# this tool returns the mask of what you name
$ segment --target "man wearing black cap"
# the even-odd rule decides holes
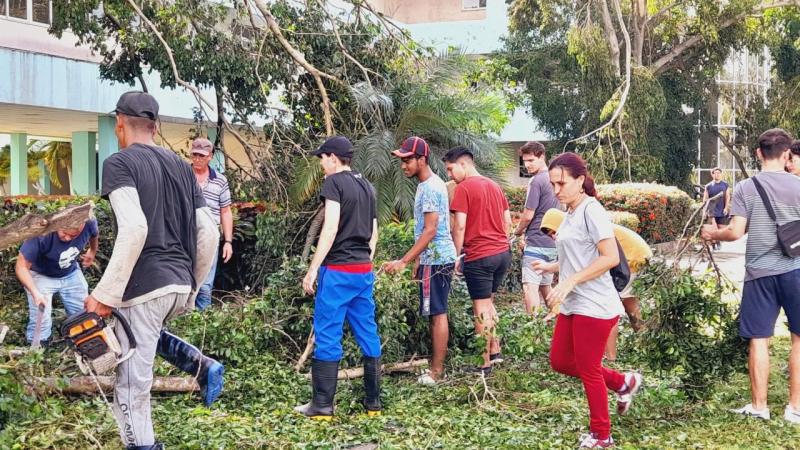
[[[499,342],[495,334],[497,315],[492,299],[502,283],[511,262],[511,256],[508,236],[511,230],[511,219],[508,201],[498,184],[480,174],[475,165],[472,152],[464,147],[457,147],[448,151],[443,158],[449,177],[457,183],[450,209],[455,215],[455,223],[453,227],[453,238],[457,254],[464,253],[464,264],[456,263],[456,272],[461,266],[470,296],[473,301],[476,334],[486,337],[487,347],[484,353],[484,364],[477,369],[483,376],[491,373],[492,365],[502,361]]]
[[[393,155],[400,159],[403,172],[408,177],[416,177],[420,182],[417,187],[415,198],[414,213],[415,226],[414,231],[416,241],[401,259],[386,263],[383,269],[388,273],[395,273],[401,271],[411,262],[415,262],[414,278],[420,282],[420,315],[430,318],[432,349],[431,367],[417,379],[420,384],[429,385],[436,385],[444,377],[444,362],[447,350],[449,332],[447,310],[452,276],[456,254],[450,230],[450,214],[447,188],[443,180],[432,171],[429,165],[430,149],[425,139],[413,136],[405,140],[399,150],[394,151]]]
[[[222,365],[205,357],[195,348],[161,329],[166,321],[193,306],[197,286],[208,274],[219,234],[189,165],[175,154],[156,145],[153,140],[157,125],[158,103],[148,93],[128,92],[120,97],[116,110],[116,133],[121,150],[104,161],[102,196],[110,201],[117,225],[117,234],[113,252],[101,280],[84,302],[85,310],[107,317],[115,307],[129,323],[136,340],[136,354],[119,365],[114,390],[113,408],[123,442],[130,449],[159,449],[163,446],[155,441],[150,409],[150,391],[153,375],[153,361],[157,351],[173,364],[196,374],[206,393],[206,400],[219,394],[222,387]],[[130,345],[119,323],[114,327],[124,353]]]
[[[374,273],[371,268],[377,239],[377,209],[375,189],[362,175],[351,170],[350,163],[353,153],[352,143],[344,137],[336,136],[326,140],[312,155],[319,157],[325,176],[320,195],[325,203],[324,222],[315,253],[303,282],[304,291],[311,296],[315,290],[314,284],[318,277],[314,310],[315,351],[312,361],[312,401],[294,409],[313,419],[330,420],[333,415],[339,362],[343,354],[341,342],[344,321],[347,320],[364,357],[364,377],[365,397],[363,404],[369,415],[379,415],[381,410],[380,394],[381,344],[375,319],[375,304],[373,298]]]

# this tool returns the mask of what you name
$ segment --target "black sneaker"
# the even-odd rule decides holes
[[[477,367],[479,366],[470,367],[470,368],[466,370],[470,373],[474,373],[480,375],[484,377],[488,377],[492,372],[492,365],[485,367]]]

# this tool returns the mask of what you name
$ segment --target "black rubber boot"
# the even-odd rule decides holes
[[[374,358],[368,357],[364,357],[364,382],[365,396],[363,403],[368,415],[373,416],[380,415],[382,408],[380,397],[381,371],[381,361],[380,357]]]
[[[164,447],[163,443],[157,442],[151,445],[137,446],[130,445],[126,447],[126,450],[164,450]]]
[[[224,368],[221,363],[204,355],[198,348],[184,341],[180,338],[162,329],[157,347],[157,353],[172,365],[189,374],[196,377],[201,388],[204,404],[208,407],[217,399],[223,390],[224,382]]]
[[[336,391],[338,376],[338,361],[323,361],[312,358],[312,366],[311,370],[312,380],[312,401],[306,404],[294,408],[296,411],[310,418],[318,420],[331,420],[334,413],[334,399]]]

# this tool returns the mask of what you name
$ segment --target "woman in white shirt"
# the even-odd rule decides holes
[[[552,161],[549,167],[550,180],[558,201],[567,207],[567,214],[556,235],[558,261],[553,263],[535,262],[533,266],[536,271],[560,273],[560,281],[547,298],[550,310],[561,304],[551,344],[550,360],[553,370],[582,380],[590,410],[590,433],[580,437],[580,448],[607,448],[615,445],[611,436],[607,394],[609,388],[618,394],[617,410],[620,415],[627,412],[634,396],[642,385],[642,376],[637,373],[622,374],[602,366],[603,351],[611,330],[624,310],[619,295],[614,286],[609,270],[619,264],[619,255],[611,220],[602,205],[595,199],[596,193],[594,181],[588,172],[585,161],[575,153],[564,153]]]

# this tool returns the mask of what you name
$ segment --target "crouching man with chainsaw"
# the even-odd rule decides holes
[[[26,292],[29,306],[29,319],[26,331],[27,341],[34,347],[49,343],[52,325],[51,319],[54,294],[58,294],[67,314],[72,315],[80,312],[83,308],[83,302],[88,293],[88,284],[77,262],[81,253],[88,243],[89,248],[80,259],[84,268],[93,264],[99,244],[98,227],[95,218],[74,229],[64,229],[26,240],[20,249],[15,268],[16,275]]]
[[[150,391],[153,378],[153,362],[157,352],[179,368],[194,373],[207,392],[221,389],[222,366],[171,334],[161,331],[166,321],[193,307],[197,287],[209,272],[219,234],[189,165],[174,153],[157,146],[153,141],[158,117],[158,103],[149,93],[129,92],[121,95],[116,108],[116,133],[121,150],[104,161],[102,196],[110,201],[117,225],[117,235],[112,255],[101,280],[84,302],[85,310],[107,318],[113,310],[129,324],[131,339],[126,332],[123,321],[117,320],[114,330],[124,355],[134,346],[136,354],[117,365],[113,408],[123,442],[130,449],[161,449],[164,445],[156,443],[151,418]]]

